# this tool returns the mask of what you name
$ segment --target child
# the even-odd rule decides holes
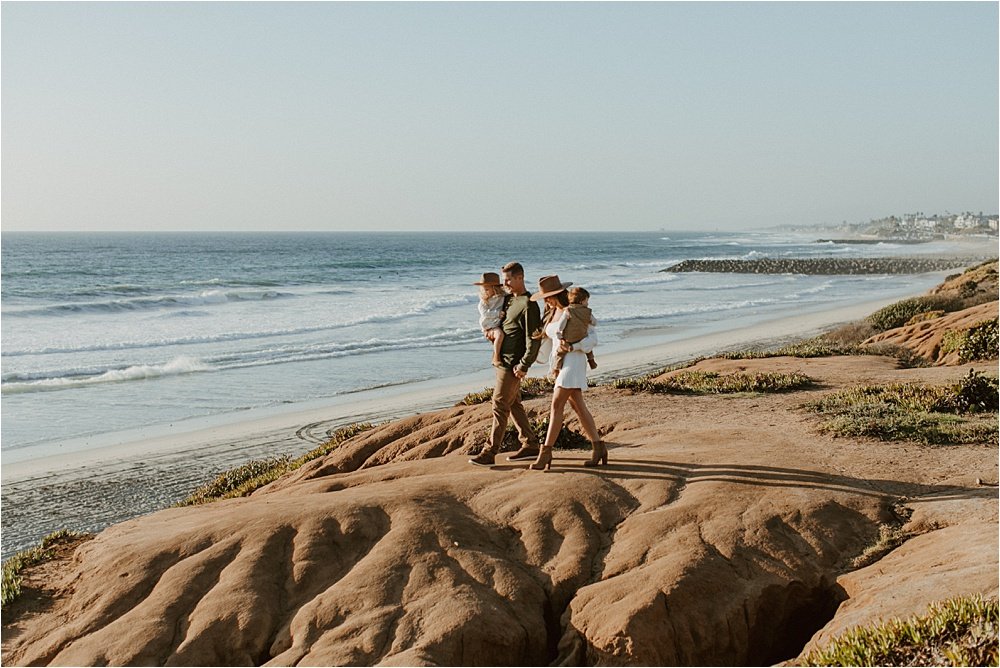
[[[484,335],[493,340],[493,366],[498,367],[502,366],[501,347],[504,337],[504,333],[501,325],[505,316],[506,296],[498,274],[491,272],[487,272],[482,274],[482,280],[473,284],[480,286],[480,299],[478,306],[480,317],[479,323]]]
[[[565,310],[565,314],[560,325],[560,338],[571,344],[575,344],[586,337],[590,325],[596,323],[588,306],[590,293],[582,287],[573,287],[568,290],[569,305]],[[555,362],[553,366],[553,373],[557,375],[561,368],[566,353],[556,352]],[[592,352],[587,354],[588,365],[594,370],[597,366]]]

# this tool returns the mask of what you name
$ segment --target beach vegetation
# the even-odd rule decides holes
[[[553,447],[558,450],[570,450],[589,449],[591,445],[589,440],[581,433],[568,427],[564,421]],[[521,447],[516,429],[512,424],[508,424],[502,442],[500,452],[507,452],[515,451]],[[535,419],[530,421],[532,431],[539,443],[544,443],[547,433],[549,422],[548,417]],[[486,444],[486,436],[479,443],[478,453]]]
[[[998,339],[998,318],[981,321],[969,328],[961,330],[950,330],[944,333],[941,348],[946,353],[956,351],[961,364],[979,360],[997,359],[1000,346],[1000,339]]]
[[[857,345],[833,341],[820,337],[815,337],[776,348],[766,349],[749,349],[722,353],[718,356],[727,359],[756,359],[772,357],[786,356],[806,358],[842,355],[851,355],[864,354],[863,350]]]
[[[893,619],[868,626],[854,628],[836,638],[825,646],[809,653],[799,663],[806,666],[998,666],[998,599],[985,599],[978,595],[955,598],[930,605],[926,613],[905,619]]]
[[[336,430],[327,441],[290,462],[290,470],[294,470],[308,462],[326,455],[342,443],[355,436],[374,428],[376,425],[370,422],[359,422],[342,427]]]
[[[23,572],[28,568],[51,560],[57,556],[59,547],[80,542],[91,537],[91,534],[75,532],[64,529],[45,535],[37,546],[17,553],[2,564],[2,593],[0,593],[0,607],[5,608],[22,594]]]
[[[942,310],[935,310],[931,311],[927,311],[916,315],[909,319],[904,325],[907,326],[935,319],[942,317],[946,312]]]
[[[880,524],[876,540],[870,545],[865,548],[863,552],[852,560],[851,564],[853,568],[858,569],[871,565],[899,546],[914,534],[904,531],[902,527],[890,524]]]
[[[683,371],[662,380],[657,380],[658,376],[652,374],[636,378],[617,379],[610,384],[612,388],[629,390],[633,392],[683,394],[761,393],[782,392],[796,390],[812,385],[814,381],[804,374],[790,373],[741,372],[721,374],[713,372],[689,371]]]
[[[904,504],[905,499],[901,499],[892,506],[892,520],[878,525],[878,531],[873,541],[866,546],[861,553],[850,560],[850,568],[859,569],[873,564],[911,538],[921,533],[916,531],[907,531],[903,528],[912,516],[913,510]]]
[[[869,315],[866,320],[878,333],[902,326],[919,314],[935,311],[952,312],[964,307],[963,301],[955,297],[942,295],[927,295],[905,299],[885,307]]]
[[[178,506],[198,505],[222,499],[245,497],[262,487],[295,470],[310,461],[326,455],[343,442],[374,427],[370,422],[351,424],[335,431],[329,440],[297,458],[284,455],[250,461],[221,473],[209,482],[195,490],[191,495],[176,504]]]
[[[521,383],[521,393],[522,399],[529,399],[539,397],[551,392],[554,386],[554,382],[552,378],[548,377],[529,377],[523,379]],[[469,393],[455,405],[457,406],[470,406],[488,402],[492,400],[494,388],[489,387],[477,392]]]
[[[839,391],[805,404],[806,408],[827,417],[819,429],[840,436],[865,436],[887,441],[910,440],[930,444],[990,443],[996,441],[998,388],[998,379],[972,370],[959,381],[949,385],[927,385],[916,383],[898,383],[860,386]]]

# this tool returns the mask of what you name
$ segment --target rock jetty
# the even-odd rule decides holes
[[[811,258],[807,259],[777,258],[765,258],[749,260],[719,259],[685,260],[660,272],[705,272],[771,274],[784,274],[788,273],[818,275],[867,274],[913,274],[967,267],[970,263],[969,258],[932,258],[889,257],[885,258]]]

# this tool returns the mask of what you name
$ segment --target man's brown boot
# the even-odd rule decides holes
[[[487,449],[482,451],[479,455],[469,459],[469,463],[479,466],[486,467],[491,467],[495,465],[495,454],[490,450]]]

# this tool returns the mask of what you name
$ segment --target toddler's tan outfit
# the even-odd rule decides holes
[[[581,304],[569,304],[565,309],[565,314],[562,318],[559,338],[570,344],[574,344],[584,339],[587,335],[589,327],[594,323],[591,309]],[[555,375],[560,371],[566,353],[555,351],[556,357],[552,370]],[[587,354],[588,363],[591,368],[596,368],[597,365],[592,352]]]

